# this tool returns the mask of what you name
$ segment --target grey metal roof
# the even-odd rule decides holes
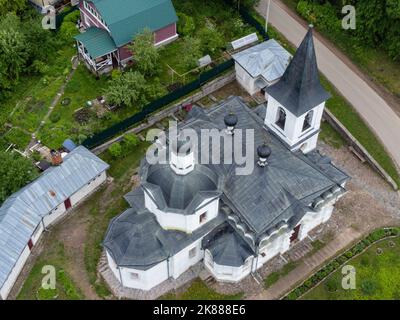
[[[271,82],[281,77],[283,74],[290,61],[291,56],[276,40],[272,39],[232,55],[233,59],[249,73],[254,78],[261,76],[269,82]]]
[[[146,166],[146,171],[142,166],[142,181],[145,182],[144,186],[154,191],[157,195],[154,200],[159,201],[161,206],[165,205],[170,208],[183,210],[187,208],[195,198],[198,195],[202,192],[218,191],[218,175],[210,169],[205,166],[196,164],[193,171],[185,175],[177,175],[168,165],[155,164],[157,165]],[[164,200],[162,202],[161,196]]]
[[[50,168],[34,181],[9,197],[0,208],[0,287],[3,285],[9,274],[42,218],[72,195],[99,174],[105,171],[110,166],[82,146],[79,146],[65,157],[63,163],[59,166]]]
[[[252,110],[238,97],[230,97],[225,101],[206,110],[193,109],[194,113],[202,116],[195,118],[191,112],[186,121],[179,125],[179,130],[187,127],[198,131],[204,128],[225,130],[224,118],[228,112],[233,112],[238,118],[237,129],[254,129],[254,158],[257,162],[256,147],[266,142],[272,151],[267,167],[261,168],[255,162],[253,172],[249,175],[235,175],[236,164],[222,164],[195,165],[195,175],[177,176],[168,165],[160,165],[150,166],[146,161],[142,161],[141,174],[143,178],[141,188],[128,194],[126,198],[136,210],[144,205],[142,192],[150,192],[159,208],[167,208],[172,196],[174,205],[181,208],[186,204],[185,210],[176,209],[172,211],[191,214],[203,195],[203,199],[222,191],[221,200],[254,237],[255,243],[266,234],[270,234],[284,223],[293,228],[307,211],[313,210],[309,205],[316,199],[349,178],[345,173],[335,167],[331,162],[312,153],[306,156],[299,152],[292,152],[276,137],[272,135],[265,129],[263,119],[258,115],[265,112],[265,106]],[[207,222],[207,232],[214,231],[207,236],[211,242],[215,240],[213,255],[217,263],[241,264],[255,245],[228,221],[236,233],[229,235],[229,239],[217,240],[216,228],[221,226],[223,220]],[[158,253],[157,259],[165,259],[165,251],[171,254],[191,243],[194,235],[200,236],[207,234],[202,226],[191,235],[179,232],[163,230],[153,218],[153,226],[150,232],[155,235],[151,240],[163,243],[164,250]],[[112,224],[119,223],[117,219],[112,222],[108,234],[114,234],[117,240],[113,240],[113,236],[107,236],[105,245],[115,256],[117,264],[124,263],[137,267],[149,268],[142,265],[150,262],[141,257],[139,249],[139,256],[134,252],[126,251],[123,256],[118,248],[126,245],[112,228]],[[249,142],[243,141],[243,151]],[[152,215],[143,207],[145,214]],[[147,239],[140,242],[145,246]],[[179,187],[173,187],[177,182]],[[171,193],[172,188],[176,191]]]
[[[309,28],[308,32],[297,50],[293,58],[282,77],[278,82],[271,86],[266,88],[267,93],[274,98],[296,116],[300,116],[330,98],[330,94],[324,89],[320,83],[313,39],[312,28]]]
[[[258,234],[263,232],[282,215],[286,215],[285,219],[290,217],[290,209],[297,200],[308,206],[309,197],[316,197],[328,189],[338,184],[339,180],[348,178],[343,172],[334,169],[333,164],[328,165],[333,168],[330,172],[335,176],[329,175],[306,158],[292,152],[282,144],[280,140],[272,135],[264,129],[262,119],[245,105],[239,97],[231,97],[219,105],[205,111],[211,120],[208,124],[203,120],[189,120],[182,127],[189,127],[198,129],[206,127],[211,127],[221,129],[225,128],[223,120],[227,112],[234,112],[239,119],[236,129],[255,129],[254,154],[255,161],[257,162],[256,147],[266,142],[273,152],[268,160],[269,166],[261,168],[255,164],[253,174],[241,176],[235,174],[231,166],[222,170],[219,165],[209,165],[211,169],[224,177],[222,191],[224,196],[229,199],[232,205],[251,229]],[[246,141],[243,141],[243,151],[246,147]]]
[[[208,233],[217,227],[225,221],[225,217],[221,214],[190,234],[184,232],[169,230],[163,230],[157,221],[154,215],[145,209],[140,213],[131,208],[112,220],[107,231],[103,244],[118,265],[133,267],[140,270],[146,270],[173,255]]]
[[[243,265],[246,259],[254,253],[247,243],[245,242],[231,226],[225,223],[226,227],[221,230],[223,232],[217,232],[214,234],[210,234],[210,237],[206,237],[203,242],[203,248],[208,249],[213,257],[213,261],[218,264],[226,266],[239,267]]]

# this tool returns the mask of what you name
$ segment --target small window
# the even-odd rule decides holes
[[[304,131],[310,128],[311,128],[312,124],[313,116],[313,110],[311,110],[311,111],[307,113],[304,120],[303,127],[302,131]]]
[[[135,280],[139,279],[139,274],[137,273],[131,272],[130,274],[130,278],[133,280]]]
[[[194,258],[196,256],[197,250],[196,250],[197,248],[195,247],[191,249],[190,248],[189,254],[189,258]]]
[[[205,222],[207,219],[207,212],[201,214],[199,219],[200,223],[200,224]]]
[[[279,107],[278,110],[277,119],[275,124],[283,130],[284,130],[286,121],[286,113],[283,108]]]

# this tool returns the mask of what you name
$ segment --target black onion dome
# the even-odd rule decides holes
[[[235,114],[231,112],[232,113],[227,114],[224,118],[225,125],[230,127],[234,127],[238,122],[238,118]]]
[[[271,149],[268,145],[264,144],[257,148],[257,153],[260,158],[268,158],[271,154]]]

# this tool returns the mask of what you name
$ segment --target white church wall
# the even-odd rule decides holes
[[[124,287],[139,289],[144,290],[149,290],[168,279],[168,270],[167,259],[150,268],[146,270],[141,270],[132,268],[124,267],[119,268],[121,273],[122,283]]]
[[[273,235],[268,239],[261,241],[259,251],[256,268],[257,269],[259,268],[269,260],[277,255],[282,254],[287,251],[290,247],[290,238],[292,231],[286,228],[282,228],[277,234]]]
[[[302,225],[299,231],[299,239],[300,241],[306,238],[309,232],[319,225],[329,220],[332,214],[336,200],[335,198],[328,202],[316,212],[310,211],[305,214],[299,223]]]
[[[177,230],[182,231],[187,233],[191,233],[205,223],[215,218],[218,214],[219,198],[212,200],[212,198],[207,199],[206,202],[211,202],[206,205],[197,209],[194,214],[188,215],[184,215],[180,213],[168,212],[163,211],[159,209],[155,203],[149,195],[147,189],[145,193],[145,204],[146,208],[156,216],[158,222],[163,229],[172,230]],[[200,216],[206,212],[206,219],[200,223]]]
[[[239,267],[226,266],[215,263],[209,250],[206,250],[204,261],[205,266],[207,270],[211,273],[216,280],[224,282],[238,282],[251,273],[251,268],[253,260],[253,257],[251,256],[247,258],[243,265]]]
[[[201,247],[201,242],[203,238],[201,238],[196,241],[174,255],[171,259],[171,266],[170,270],[171,276],[175,279],[179,277],[183,273],[191,267],[200,261],[204,258],[204,252]]]

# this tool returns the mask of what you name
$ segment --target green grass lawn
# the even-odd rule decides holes
[[[68,45],[50,55],[48,62],[48,69],[44,75],[40,76],[26,76],[20,79],[19,83],[15,87],[9,98],[3,101],[0,110],[0,147],[14,142],[21,149],[25,148],[29,141],[27,132],[32,133],[36,130],[45,114],[46,114],[51,103],[60,87],[64,81],[71,68],[71,57],[75,54],[75,50],[72,46]],[[7,123],[24,130],[24,133],[21,129],[18,134],[12,133],[8,133],[9,129],[5,126]]]
[[[197,278],[190,286],[187,290],[181,293],[176,294],[172,293],[169,293],[161,297],[160,296],[160,300],[238,300],[242,298],[243,294],[227,295],[221,294],[213,290],[204,284],[204,282]]]
[[[70,138],[78,143],[82,142],[85,138],[101,128],[105,127],[116,117],[112,114],[107,115],[106,119],[99,119],[94,112],[89,113],[88,122],[80,123],[73,117],[76,110],[86,107],[86,102],[95,98],[103,94],[103,90],[107,87],[107,77],[101,77],[98,81],[95,76],[87,70],[87,69],[82,63],[76,71],[73,77],[66,87],[64,94],[59,103],[53,111],[52,115],[59,115],[58,120],[55,121],[50,117],[39,133],[38,138],[47,146],[51,148],[59,148],[65,139]],[[67,98],[71,100],[70,105],[61,105],[62,100]],[[118,119],[113,120],[117,121]]]
[[[50,242],[46,249],[46,251],[39,257],[23,287],[17,298],[20,300],[78,300],[83,299],[82,294],[65,270],[66,262],[66,258],[63,244],[58,241]],[[42,288],[42,279],[46,276],[42,272],[43,266],[55,266],[56,276],[56,289],[46,289]]]
[[[321,131],[319,137],[320,139],[329,145],[335,148],[335,149],[339,149],[343,146],[345,145],[345,141],[343,139],[339,134],[330,124],[326,122],[322,122],[321,125]]]
[[[380,300],[389,299],[400,300],[400,238],[394,239],[387,239],[373,245],[362,254],[348,261],[346,264],[355,267],[356,271],[356,289],[352,290],[346,290],[342,289],[341,282],[342,281],[341,268],[328,277],[324,281],[304,295],[302,299],[309,300],[364,300],[369,299]],[[376,253],[379,247],[383,252],[380,254]],[[389,246],[390,242],[395,243],[394,247]]]

